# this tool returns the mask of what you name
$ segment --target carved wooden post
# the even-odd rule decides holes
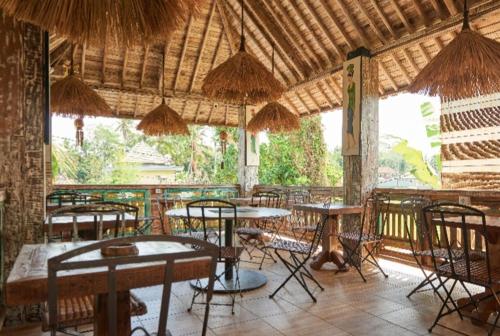
[[[370,52],[364,48],[360,48],[348,54],[348,60],[344,62],[343,71],[343,139],[342,143],[344,203],[350,205],[362,204],[368,195],[376,185],[378,176],[378,120],[378,103],[379,99],[378,88],[378,62],[370,57]],[[344,225],[359,225],[359,216],[344,216]]]
[[[239,110],[239,124],[238,132],[239,138],[238,147],[239,151],[238,164],[238,182],[240,185],[242,194],[246,194],[251,191],[254,185],[258,184],[259,151],[259,142],[258,135],[246,132],[247,119],[251,118],[250,107],[241,106]]]

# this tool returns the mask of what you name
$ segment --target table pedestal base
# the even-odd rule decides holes
[[[342,266],[344,262],[343,256],[339,252],[335,251],[323,251],[316,256],[315,256],[310,264],[310,266],[312,269],[317,271],[321,269],[323,265],[324,264],[328,262],[333,262],[337,267],[340,271],[348,271],[348,267],[346,266],[342,267]]]
[[[236,271],[233,271],[233,276],[231,279],[227,279],[223,276],[221,277],[220,282],[216,281],[214,285],[214,293],[236,293],[241,290],[243,292],[257,289],[263,286],[268,282],[266,276],[256,271],[243,269],[239,269],[239,276],[240,288],[238,288],[236,281]],[[204,290],[206,288],[208,281],[207,279],[201,279],[201,281],[193,280],[190,283],[193,288],[200,289]]]

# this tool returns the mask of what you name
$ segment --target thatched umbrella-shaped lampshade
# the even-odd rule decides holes
[[[254,133],[265,130],[271,133],[278,133],[296,130],[300,128],[300,124],[299,117],[295,114],[291,112],[283,105],[276,101],[272,101],[264,106],[252,119],[247,126],[247,130]],[[272,72],[274,75],[274,46],[273,44],[272,55]]]
[[[142,131],[145,134],[151,136],[174,135],[188,135],[189,131],[187,125],[177,112],[172,109],[166,104],[164,98],[161,104],[146,115],[137,126],[137,129]]]
[[[175,135],[188,135],[189,131],[186,123],[179,114],[167,105],[165,101],[164,84],[162,79],[162,103],[146,115],[137,126],[137,129],[150,136]],[[163,53],[162,61],[163,65],[161,69],[165,69],[165,53]],[[163,78],[165,78],[165,73],[163,73]]]
[[[73,64],[73,58],[71,60],[69,75],[62,79],[53,83],[50,90],[50,102],[51,110],[56,114],[69,117],[76,117],[75,126],[77,130],[76,135],[76,144],[80,146],[83,144],[83,116],[102,117],[108,117],[113,115],[112,110],[103,98],[95,91],[86,84],[74,73]]]
[[[290,111],[283,105],[275,101],[273,101],[264,106],[250,121],[247,126],[247,130],[251,132],[267,131],[273,133],[287,132],[296,130],[300,128],[300,121],[298,116]]]
[[[286,89],[258,59],[246,52],[245,47],[245,40],[243,28],[244,17],[243,0],[241,6],[242,11],[241,22],[241,35],[240,48],[237,53],[208,73],[203,82],[202,90],[205,95],[214,100],[234,104],[255,104],[278,99]]]
[[[471,30],[469,24],[467,1],[464,1],[464,20],[462,30],[446,47],[441,50],[417,76],[409,88],[409,92],[428,94],[432,96],[440,96],[443,101],[455,100],[498,92],[500,85],[500,43],[494,40],[485,37]]]
[[[10,15],[20,20],[29,22],[39,26],[46,30],[63,36],[74,42],[85,42],[95,45],[104,45],[107,36],[111,36],[111,42],[133,44],[163,40],[188,19],[189,15],[198,13],[204,0],[131,0],[124,1],[108,0],[0,0],[0,8]]]

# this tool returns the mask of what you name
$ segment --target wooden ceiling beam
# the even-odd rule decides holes
[[[123,64],[122,67],[121,84],[122,89],[124,86],[126,75],[127,68],[129,55],[129,51],[127,47],[125,47]]]
[[[438,49],[438,53],[441,49],[442,51],[443,46],[443,42],[440,40],[439,36],[437,36],[433,38],[433,40],[436,45]]]
[[[238,50],[239,46],[239,41],[235,35],[233,33],[231,24],[229,22],[223,2],[222,1],[224,0],[216,0],[217,10],[218,8],[219,15],[221,19],[224,31],[230,48],[231,54],[232,55],[236,54]]]
[[[227,125],[228,123],[228,118],[229,110],[228,105],[225,105],[224,120],[224,124]]]
[[[255,8],[252,4],[256,4],[252,1],[244,2],[244,6],[248,14],[248,15],[262,35],[270,42],[275,45],[277,53],[282,60],[293,73],[297,80],[301,79],[307,76],[307,70],[305,70],[302,63],[297,55],[296,51],[288,45],[281,34],[280,36],[280,29],[269,20],[269,18],[265,16],[259,8]]]
[[[108,48],[107,37],[106,39],[103,50],[103,55],[101,71],[101,83],[104,84],[106,80],[106,72],[107,58]]]
[[[311,110],[309,108],[306,103],[301,96],[299,91],[297,91],[296,90],[295,95],[298,99],[301,104],[304,108],[307,114],[311,114]]]
[[[323,60],[316,52],[311,46],[309,42],[304,36],[304,35],[300,30],[295,21],[290,16],[286,10],[285,10],[281,1],[276,2],[263,0],[262,3],[268,8],[269,12],[274,14],[278,19],[280,21],[284,31],[288,31],[292,40],[296,42],[298,50],[303,50],[309,55],[304,58],[309,59],[314,63],[314,67],[321,68],[323,67],[323,64],[328,63]],[[270,7],[274,5],[273,9]]]
[[[255,34],[249,29],[247,24],[245,22],[245,29],[246,35],[250,37],[250,39],[247,38],[246,43],[247,51],[250,53],[255,55],[249,45],[249,42],[252,41],[261,52],[267,60],[268,64],[271,64],[272,58],[270,53],[268,52],[267,47],[263,45],[261,39],[256,38]],[[285,64],[277,63],[275,61],[275,70],[280,76],[282,80],[287,86],[291,85],[291,79],[287,76],[285,71],[280,67]],[[235,9],[230,5],[229,8],[230,14],[237,18],[239,15]],[[294,81],[297,79],[295,77]]]
[[[430,55],[429,54],[423,45],[424,44],[419,43],[418,42],[416,46],[424,58],[427,64],[428,63],[429,63],[431,59]]]
[[[209,17],[204,30],[202,38],[202,42],[200,47],[195,65],[195,67],[191,78],[189,88],[189,92],[192,92],[199,69],[199,68],[202,58],[208,39],[208,35],[211,27],[216,8],[216,2],[213,2],[212,6],[211,7]]]
[[[391,85],[395,92],[399,89],[397,84],[390,74],[386,67],[384,65],[382,61],[379,61],[379,66],[382,71],[387,79],[388,79]]]
[[[164,54],[165,60],[164,64],[161,64],[164,62],[160,61],[160,78],[158,84],[158,89],[161,94],[162,86],[163,85],[161,84],[166,85],[164,76],[167,70],[167,65],[168,55],[170,50],[171,44],[172,39],[170,38],[165,44],[163,50],[163,55],[161,55],[162,58]]]
[[[321,94],[330,106],[333,108],[335,105],[333,101],[329,95],[328,95],[323,87],[321,82],[317,82],[316,85],[316,86]]]
[[[177,90],[178,81],[182,70],[183,63],[187,49],[188,45],[189,37],[193,24],[193,20],[194,20],[192,16],[190,16],[187,27],[186,35],[183,44],[180,58],[177,70],[175,77],[173,88],[174,92]]]
[[[212,106],[209,113],[207,123],[210,124],[212,120],[213,114],[214,111],[218,108],[218,104],[212,104]]]
[[[444,18],[444,14],[439,2],[437,1],[439,0],[430,0],[431,3],[434,9],[438,14],[438,16],[441,20],[442,19]]]
[[[279,30],[284,36],[284,38],[288,44],[292,47],[295,53],[300,55],[300,60],[305,63],[306,71],[307,74],[311,72],[314,68],[319,66],[316,64],[313,65],[308,55],[306,55],[306,51],[297,44],[297,38],[291,35],[291,32],[284,25],[281,17],[277,16],[276,12],[270,7],[270,2],[266,1],[262,1],[258,3],[259,7],[265,8],[265,12],[271,16],[272,20],[275,24]]]
[[[86,55],[87,45],[85,41],[81,46],[81,56],[80,67],[80,71],[81,79],[84,80],[85,72]]]
[[[426,28],[429,24],[429,19],[426,14],[422,6],[422,5],[418,2],[422,0],[412,0],[413,8],[414,6],[418,14],[422,19],[424,25]]]
[[[350,49],[355,49],[356,46],[354,42],[351,38],[347,33],[342,24],[331,7],[326,1],[327,0],[320,0],[320,2],[321,6],[325,9],[328,15],[334,24],[336,28],[340,33]],[[342,52],[341,58],[345,61],[345,56]]]
[[[340,6],[343,13],[347,20],[351,25],[354,29],[360,38],[364,46],[369,49],[371,48],[371,44],[367,36],[364,31],[359,25],[356,21],[356,20],[351,13],[350,9],[347,7],[343,0],[337,0],[338,5]]]
[[[326,60],[331,64],[333,64],[333,59],[335,58],[334,54],[330,51],[322,41],[321,38],[315,30],[310,26],[309,21],[302,10],[298,7],[294,1],[290,1],[292,12],[292,17],[297,17],[301,22],[307,29],[307,31],[311,32],[311,36],[314,41],[320,48],[326,57]]]
[[[337,44],[334,36],[330,30],[326,25],[323,20],[316,11],[310,1],[304,1],[303,3],[305,6],[307,10],[311,15],[313,18],[315,22],[320,28],[323,34],[327,37],[336,53],[339,57],[341,59],[345,58],[345,54],[340,48]],[[301,9],[297,7],[297,11]]]
[[[460,12],[459,11],[454,2],[454,0],[444,0],[445,5],[448,10],[449,11],[451,16],[453,16]]]
[[[300,115],[300,112],[296,106],[290,98],[285,95],[282,96],[284,100],[288,106],[289,110],[291,108],[295,113],[296,115]]]
[[[136,96],[135,99],[134,109],[133,113],[133,117],[135,118],[137,117],[138,107],[138,96]]]
[[[202,102],[200,101],[199,100],[195,113],[195,117],[194,122],[197,123],[198,121],[199,116],[199,112],[201,107]]]
[[[146,72],[147,62],[149,51],[149,45],[146,45],[144,48],[144,54],[141,71],[140,76],[139,88],[143,88],[145,79],[146,77]]]
[[[420,70],[418,66],[414,60],[410,53],[407,49],[402,49],[402,51],[406,59],[409,63],[416,75],[417,74],[421,71]]]
[[[223,29],[219,35],[218,40],[216,44],[215,50],[212,57],[210,69],[211,70],[214,68],[217,63],[218,58],[220,53],[223,37],[225,34]]]
[[[378,38],[382,43],[386,43],[388,41],[387,40],[381,30],[378,28],[377,24],[372,16],[367,10],[360,0],[355,0],[355,2],[356,6],[360,9],[369,22],[370,25]]]
[[[392,59],[396,64],[403,75],[408,85],[412,82],[412,81],[411,77],[406,69],[399,59],[397,55],[395,53],[390,55]]]
[[[372,5],[381,19],[387,29],[395,40],[396,39],[398,38],[398,35],[393,28],[387,17],[378,3],[377,0],[370,0]]]
[[[395,1],[397,0],[390,0],[390,2],[395,10],[398,16],[410,34],[414,32],[415,30],[414,28],[404,14],[401,8],[397,2]]]
[[[342,90],[341,88],[336,81],[334,77],[329,77],[331,78],[326,78],[324,81],[326,85],[326,86],[332,93],[336,99],[340,106],[341,103],[342,105]],[[338,93],[337,91],[338,89]]]
[[[310,98],[314,104],[317,108],[317,109],[321,109],[321,105],[318,101],[314,96],[312,92],[306,88],[304,90],[306,93]]]

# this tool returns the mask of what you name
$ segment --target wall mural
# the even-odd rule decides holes
[[[360,155],[360,140],[361,96],[361,57],[357,57],[344,63],[343,68],[343,131],[342,154],[347,156],[352,155]]]

